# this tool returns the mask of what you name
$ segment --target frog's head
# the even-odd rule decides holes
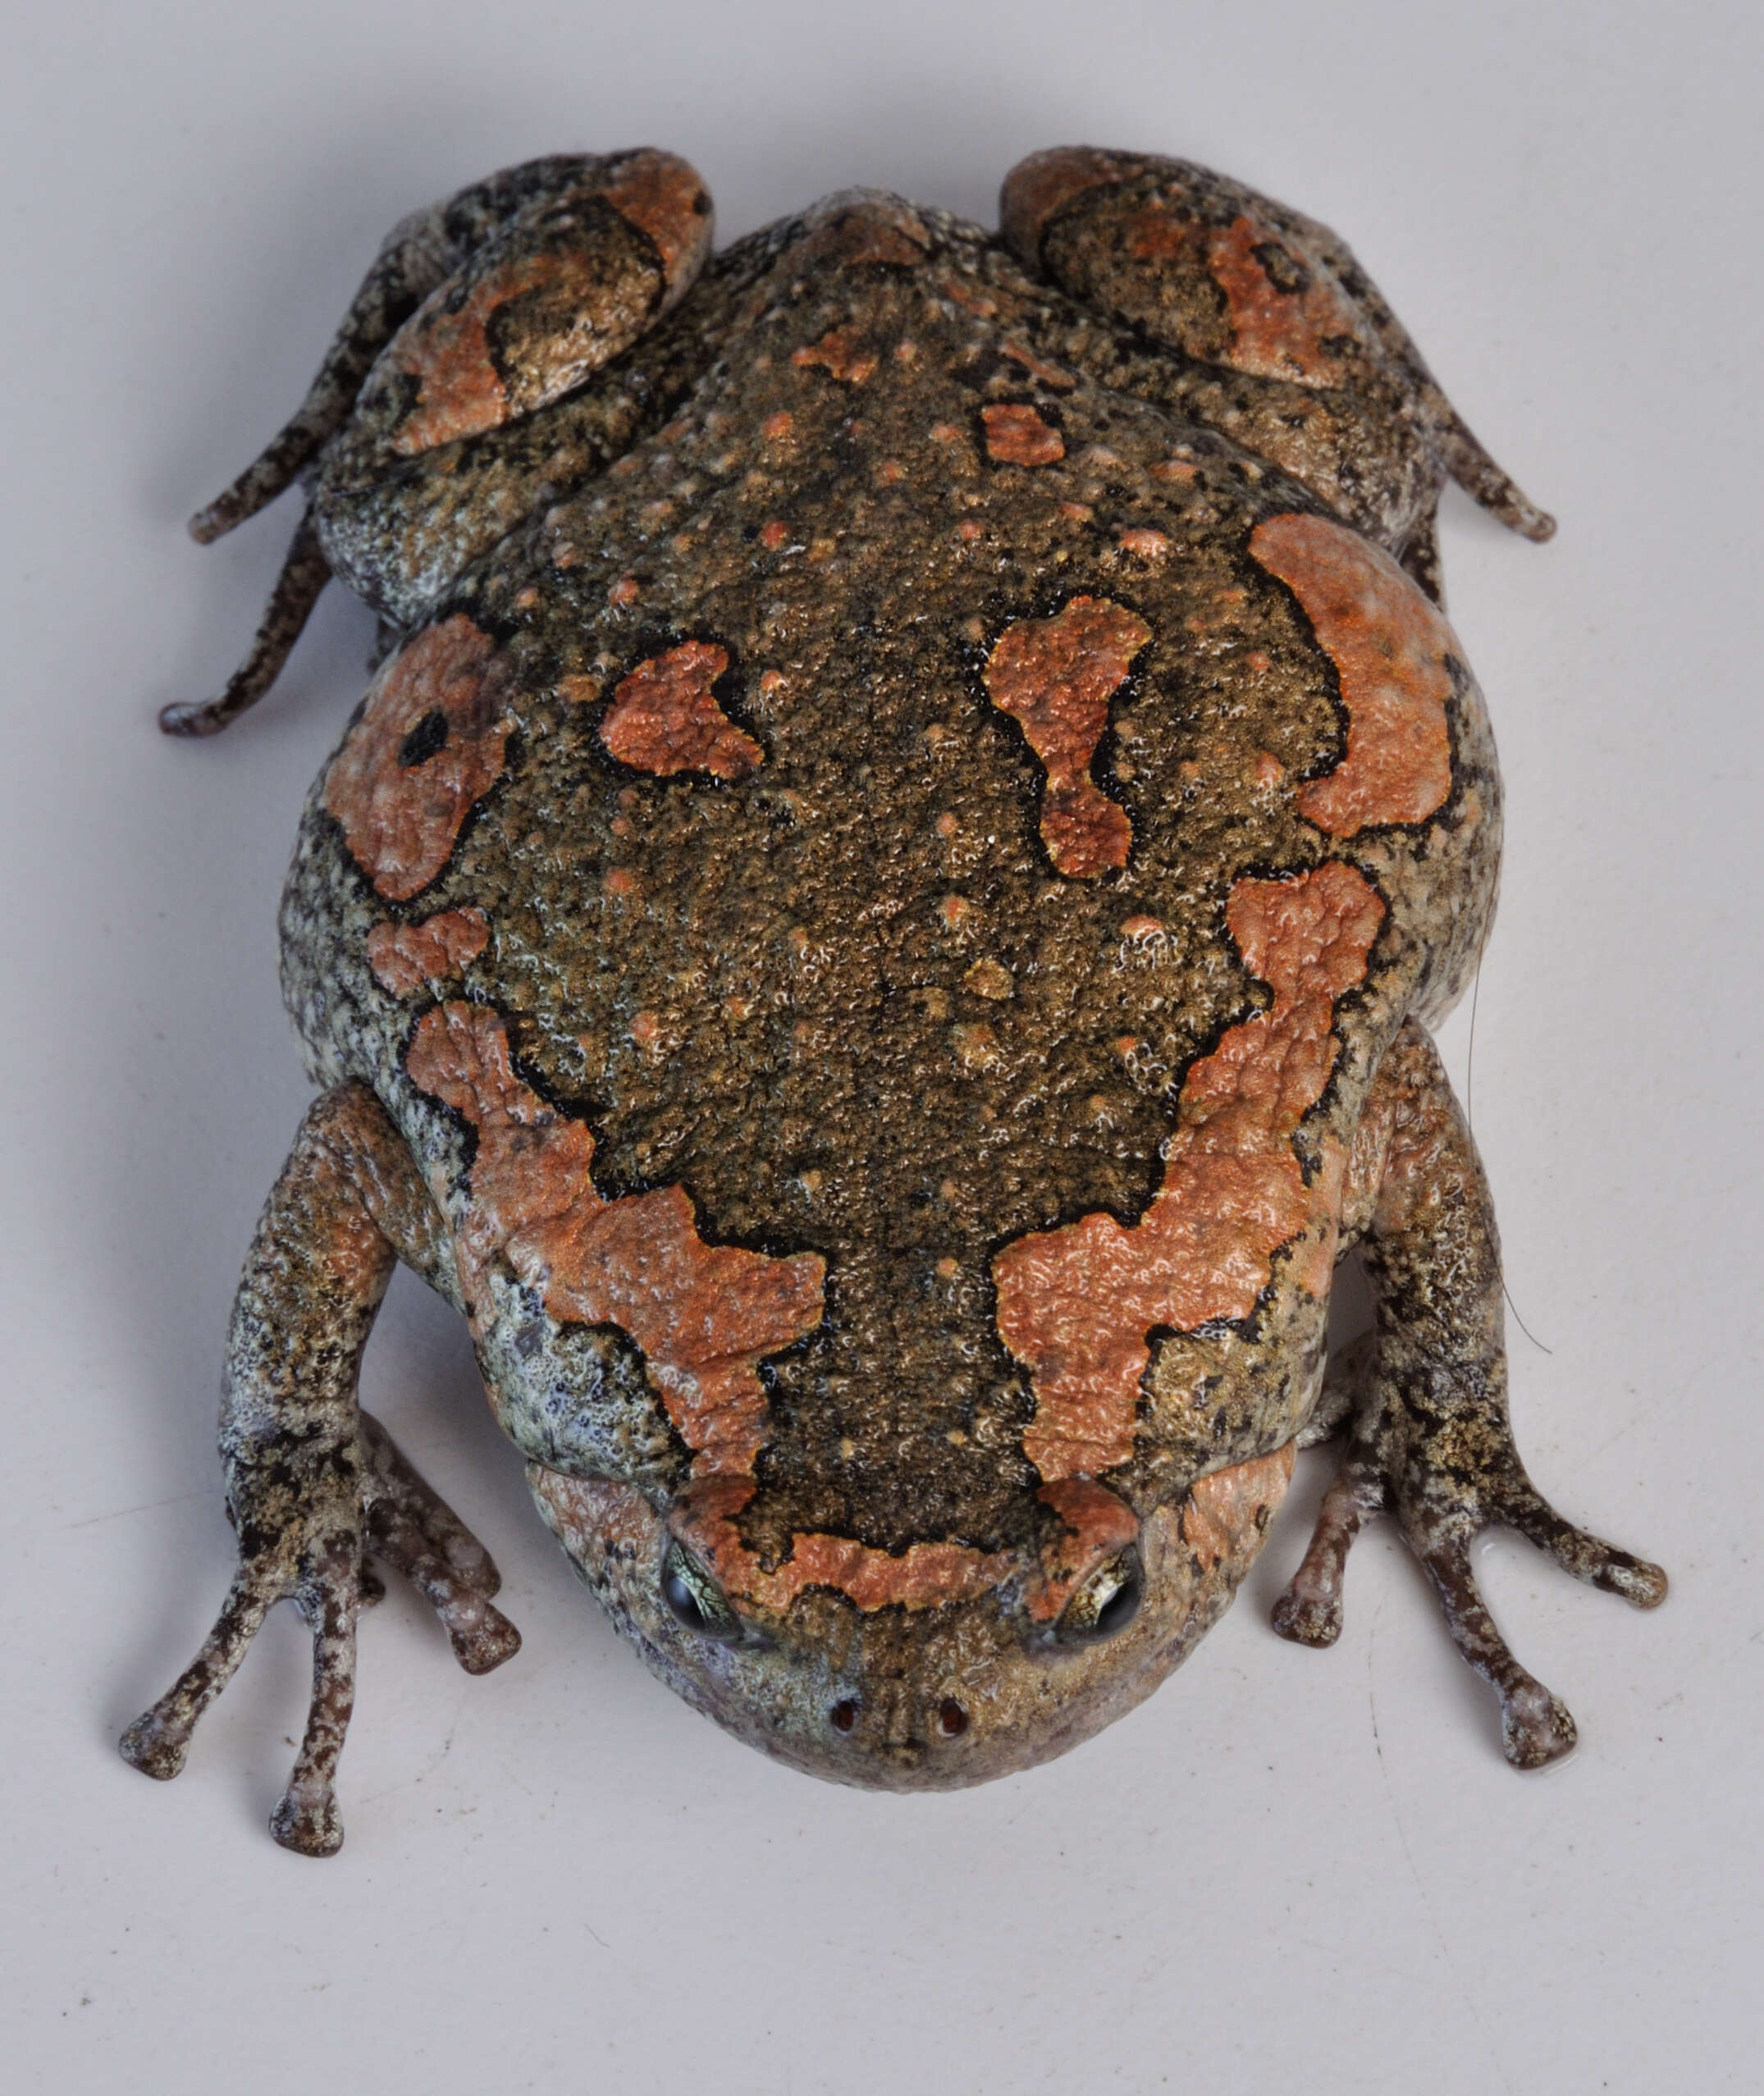
[[[691,1489],[669,1509],[659,1509],[634,1487],[530,1467],[534,1497],[582,1576],[656,1673],[736,1736],[809,1773],[861,1786],[903,1790],[961,1787],[1036,1765],[1082,1742],[1152,1692],[1221,1613],[1259,1546],[1291,1473],[1291,1446],[1198,1479],[1180,1498],[1136,1515],[1119,1497],[1085,1480],[1042,1488],[1041,1539],[1032,1550],[986,1555],[953,1544],[921,1544],[894,1556],[830,1537],[797,1537],[789,1558],[768,1572],[735,1539],[740,1487]]]

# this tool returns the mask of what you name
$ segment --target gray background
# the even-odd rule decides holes
[[[1753,2089],[1764,1630],[1758,1574],[1758,32],[1756,7],[235,3],[17,12],[1,84],[7,255],[5,1293],[7,1809],[0,1961],[12,2086],[55,2090],[1488,2091]],[[158,1789],[122,1766],[114,1734],[187,1658],[231,1561],[211,1444],[223,1322],[244,1239],[304,1106],[275,977],[274,902],[306,787],[363,684],[370,623],[328,596],[273,702],[217,742],[174,746],[152,711],[217,687],[251,629],[291,524],[287,505],[203,553],[181,522],[258,450],[300,393],[355,279],[398,217],[490,169],[535,153],[656,141],[693,159],[714,190],[724,237],[855,181],[989,218],[1003,171],[1031,148],[1064,140],[1138,146],[1190,156],[1328,220],[1352,240],[1495,454],[1563,521],[1540,550],[1505,535],[1454,495],[1443,535],[1455,622],[1488,691],[1511,795],[1503,914],[1482,973],[1473,1111],[1501,1204],[1523,1449],[1569,1512],[1659,1559],[1675,1587],[1652,1618],[1497,1541],[1478,1559],[1518,1651],[1574,1707],[1583,1745],[1570,1764],[1522,1779],[1501,1761],[1491,1699],[1458,1664],[1420,1578],[1386,1526],[1355,1553],[1340,1646],[1318,1656],[1280,1643],[1268,1603],[1296,1561],[1324,1472],[1314,1457],[1239,1607],[1149,1705],[1049,1769],[973,1792],[916,1801],[821,1788],[727,1742],[655,1684],[596,1618],[487,1419],[461,1331],[414,1284],[396,1288],[365,1373],[368,1400],[485,1537],[527,1645],[484,1682],[450,1662],[408,1595],[368,1621],[344,1801],[349,1843],[316,1865],[281,1853],[263,1830],[303,1705],[304,1638],[286,1610],[205,1725],[185,1777]]]

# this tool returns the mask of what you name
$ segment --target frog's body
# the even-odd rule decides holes
[[[294,436],[208,518],[222,529],[318,451],[314,500],[258,652],[225,702],[169,724],[213,727],[262,687],[327,572],[367,596],[400,642],[309,802],[283,909],[284,981],[322,1098],[260,1226],[235,1321],[224,1433],[242,1577],[210,1646],[125,1745],[166,1774],[271,1600],[296,1597],[318,1637],[314,1719],[277,1833],[328,1848],[363,1555],[413,1573],[476,1668],[513,1650],[487,1559],[354,1406],[354,1363],[395,1255],[466,1312],[493,1402],[560,1538],[652,1666],[733,1731],[819,1774],[909,1788],[974,1781],[1060,1751],[1149,1692],[1218,1614],[1261,1542],[1299,1445],[1355,1408],[1355,1445],[1281,1622],[1309,1642],[1335,1634],[1341,1557],[1362,1514],[1388,1503],[1436,1574],[1460,1645],[1501,1687],[1512,1758],[1547,1760],[1572,1741],[1567,1714],[1512,1662],[1476,1600],[1463,1547],[1491,1519],[1520,1524],[1582,1575],[1656,1600],[1660,1575],[1561,1523],[1529,1488],[1506,1429],[1497,1250],[1480,1172],[1422,1027],[1459,994],[1485,936],[1498,869],[1500,792],[1483,701],[1438,606],[1432,510],[1451,472],[1524,529],[1547,530],[1463,432],[1373,289],[1322,228],[1181,164],[1072,151],[1036,157],[1006,185],[1006,235],[856,193],[704,261],[709,214],[691,171],[660,154],[534,163],[409,224],[390,245]],[[1353,1396],[1323,1394],[1324,1324],[1335,1259],[1363,1240],[1381,1299],[1381,1333]]]

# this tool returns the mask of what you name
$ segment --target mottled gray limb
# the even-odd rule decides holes
[[[1538,1495],[1520,1464],[1508,1483],[1501,1512],[1504,1521],[1555,1559],[1559,1565],[1577,1579],[1619,1596],[1644,1610],[1657,1605],[1666,1596],[1666,1578],[1661,1569],[1573,1525]]]
[[[316,1591],[296,1603],[313,1637],[313,1687],[307,1726],[286,1789],[270,1817],[270,1830],[279,1844],[313,1856],[333,1854],[341,1847],[344,1832],[335,1797],[335,1776],[353,1709],[355,1679],[359,1562],[345,1544],[333,1551],[313,1582]]]
[[[1494,1623],[1470,1569],[1468,1548],[1479,1532],[1501,1524],[1516,1528],[1575,1576],[1647,1608],[1663,1600],[1667,1582],[1661,1570],[1568,1522],[1535,1491],[1514,1443],[1507,1403],[1503,1295],[1492,1206],[1478,1158],[1430,1039],[1412,1021],[1388,1051],[1365,1112],[1388,1117],[1391,1130],[1363,1250],[1378,1312],[1377,1331],[1361,1360],[1350,1445],[1341,1471],[1325,1497],[1306,1556],[1273,1612],[1275,1628],[1296,1642],[1327,1646],[1340,1634],[1346,1561],[1360,1527],[1375,1512],[1390,1512],[1433,1582],[1454,1643],[1501,1698],[1503,1751],[1515,1767],[1535,1769],[1571,1750],[1576,1731],[1565,1706],[1519,1664]]]
[[[1460,1542],[1439,1542],[1422,1549],[1411,1538],[1435,1586],[1449,1631],[1462,1658],[1497,1691],[1501,1703],[1503,1751],[1510,1763],[1523,1770],[1542,1767],[1570,1752],[1577,1742],[1577,1727],[1565,1705],[1518,1662],[1492,1620],[1470,1569],[1466,1548]]]
[[[205,702],[182,702],[166,706],[158,715],[159,725],[166,734],[202,737],[218,732],[262,698],[277,678],[331,573],[308,514],[302,517],[249,651],[218,698]]]
[[[1494,460],[1442,393],[1437,395],[1447,418],[1437,432],[1436,441],[1453,479],[1475,502],[1505,525],[1533,542],[1547,541],[1554,535],[1557,526],[1554,517],[1533,504]]]
[[[190,519],[190,532],[200,543],[209,543],[232,529],[278,496],[345,423],[363,380],[382,349],[456,263],[459,253],[446,235],[443,206],[437,205],[410,216],[393,230],[361,285],[301,406],[255,461],[213,501]]]
[[[1416,388],[1418,402],[1439,456],[1452,479],[1500,522],[1533,541],[1547,541],[1556,529],[1555,519],[1529,500],[1470,431],[1434,377],[1410,334],[1346,243],[1329,227],[1285,206],[1289,220],[1298,226],[1371,323],[1386,349],[1408,372]]]
[[[1347,1554],[1364,1522],[1387,1505],[1383,1482],[1373,1464],[1358,1450],[1349,1454],[1322,1503],[1313,1537],[1299,1569],[1273,1609],[1272,1621],[1277,1633],[1292,1641],[1321,1648],[1334,1643],[1339,1636],[1343,1621],[1342,1589]]]
[[[346,422],[368,373],[380,353],[422,303],[509,217],[537,197],[561,190],[584,168],[598,164],[579,156],[551,156],[503,171],[401,221],[386,238],[354,299],[300,408],[254,462],[225,491],[190,520],[190,532],[200,543],[212,542],[264,507],[286,489]]]
[[[486,1550],[407,1462],[379,1422],[363,1414],[363,1436],[374,1457],[374,1486],[368,1509],[368,1546],[376,1555],[408,1578],[429,1603],[448,1634],[455,1657],[464,1671],[475,1674],[487,1673],[519,1650],[519,1631],[489,1603],[501,1585],[500,1573]]]
[[[118,1743],[122,1757],[142,1772],[158,1780],[169,1780],[182,1771],[195,1723],[230,1681],[276,1596],[249,1566],[240,1566],[213,1630],[193,1660],[168,1692],[126,1730]]]
[[[519,1635],[489,1601],[500,1581],[488,1555],[401,1455],[384,1428],[358,1409],[359,1361],[396,1259],[433,1273],[446,1233],[402,1139],[366,1087],[345,1084],[314,1103],[267,1204],[245,1263],[230,1332],[221,1433],[229,1514],[239,1537],[240,1564],[214,1631],[174,1687],[123,1734],[121,1752],[132,1765],[162,1779],[180,1772],[196,1721],[228,1682],[271,1605],[292,1600],[313,1637],[313,1688],[306,1731],[286,1792],[270,1823],[276,1840],[305,1854],[331,1854],[343,1839],[333,1786],[354,1701],[356,1618],[380,1586],[366,1565],[372,1554],[407,1574],[436,1611],[463,1667],[484,1673],[519,1649]]]

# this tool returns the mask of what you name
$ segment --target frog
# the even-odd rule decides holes
[[[1469,1555],[1484,1530],[1515,1529],[1576,1578],[1652,1608],[1666,1575],[1565,1519],[1531,1482],[1510,1425],[1501,1259],[1488,1182],[1433,1039],[1478,966],[1497,899],[1502,801],[1488,710],[1445,611],[1435,518],[1448,482],[1533,541],[1554,528],[1471,435],[1368,274],[1329,229],[1231,179],[1163,155],[1073,146],[1032,154],[1003,181],[998,231],[878,190],[848,190],[717,250],[704,182],[660,148],[546,157],[493,175],[393,230],[293,420],[191,528],[209,541],[299,482],[305,506],[253,646],[217,699],[164,710],[167,733],[213,733],[263,696],[332,577],[381,622],[372,681],[308,799],[280,912],[282,985],[316,1094],[251,1240],[226,1340],[220,1441],[238,1569],[195,1660],[121,1742],[135,1768],[170,1778],[272,1605],[292,1601],[313,1643],[309,1719],[270,1831],[295,1852],[333,1853],[359,1619],[391,1569],[424,1596],[470,1674],[517,1651],[491,1555],[359,1404],[360,1359],[392,1272],[409,1267],[465,1318],[490,1404],[572,1566],[651,1670],[736,1738],[817,1777],[900,1792],[961,1787],[1031,1768],[1079,1744],[1151,1694],[1223,1612],[1272,1531],[1300,1449],[1338,1437],[1344,1452],[1273,1628],[1314,1648],[1338,1637],[1350,1545],[1385,1514],[1431,1577],[1452,1641],[1496,1694],[1506,1759],[1540,1768],[1573,1747],[1575,1723],[1495,1627]],[[1372,1330],[1331,1354],[1331,1290],[1350,1253],[1370,1287]]]

